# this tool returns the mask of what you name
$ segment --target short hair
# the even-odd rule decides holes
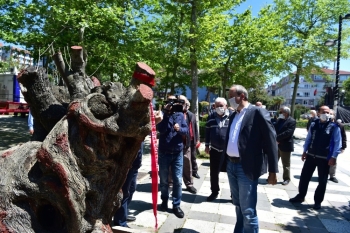
[[[327,105],[323,105],[319,107],[318,112],[320,113],[322,108],[325,108],[330,110],[330,109]]]
[[[217,97],[215,100],[215,103],[217,103],[221,102],[226,105],[227,105],[227,103],[226,99],[221,97]]]
[[[317,114],[315,110],[310,110],[310,114],[312,114],[314,116],[318,115]]]
[[[341,123],[343,121],[341,119],[337,119],[337,123]]]
[[[185,102],[188,101],[187,97],[183,95],[179,95],[178,98],[185,101]]]
[[[235,85],[232,85],[230,89],[235,88],[236,91],[238,95],[241,95],[243,93],[245,97],[245,100],[248,100],[248,93],[245,87],[241,86],[243,85],[233,84]]]
[[[289,107],[284,106],[283,108],[283,112],[288,113],[286,114],[290,115],[291,111]]]

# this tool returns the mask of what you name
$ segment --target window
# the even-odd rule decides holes
[[[307,105],[308,103],[307,99],[306,101],[305,99],[303,102],[304,105]]]
[[[297,96],[300,96],[300,93],[297,93]]]
[[[305,97],[309,97],[309,92],[305,92],[304,95]]]
[[[322,76],[316,75],[314,76],[314,80],[323,80]]]

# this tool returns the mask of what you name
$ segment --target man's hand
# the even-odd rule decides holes
[[[34,132],[34,131],[32,128],[30,131],[29,129],[29,132],[32,136]]]
[[[209,146],[205,146],[205,153],[208,154],[209,154]]]
[[[303,152],[301,159],[302,161],[306,161],[305,160],[307,156],[306,152]]]
[[[334,166],[336,163],[336,159],[334,158],[330,158],[329,162],[328,160],[328,165],[330,166]]]
[[[270,171],[268,178],[268,184],[274,185],[278,182],[277,181],[276,173],[271,173]]]
[[[173,105],[168,104],[167,105],[166,104],[164,108],[169,111],[171,110],[172,106]]]
[[[155,111],[154,114],[155,120],[155,124],[157,124],[163,120],[163,115],[162,111],[158,110],[160,111]]]
[[[177,122],[174,126],[174,130],[177,131],[181,130],[180,129],[180,127],[178,123]]]

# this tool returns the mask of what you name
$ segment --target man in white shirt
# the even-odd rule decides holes
[[[236,208],[236,216],[237,220],[234,232],[258,232],[259,228],[256,206],[257,202],[257,190],[258,178],[267,171],[267,163],[269,172],[268,183],[273,185],[277,183],[276,174],[278,171],[278,154],[275,130],[270,120],[269,112],[265,109],[254,106],[249,103],[247,90],[242,85],[234,85],[229,89],[230,105],[237,111],[231,115],[226,138],[226,142],[224,152],[228,158],[227,167],[227,171],[232,198],[232,202]]]

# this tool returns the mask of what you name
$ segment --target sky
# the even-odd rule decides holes
[[[244,12],[244,11],[250,7],[251,7],[253,16],[254,15],[257,16],[260,9],[266,5],[271,4],[273,4],[273,0],[247,0],[243,3],[236,9],[238,13]],[[350,59],[341,59],[340,62],[340,70],[349,71],[350,71]],[[330,62],[332,63],[326,64],[323,65],[328,66],[329,69],[333,69],[334,67],[334,62]],[[279,81],[280,79],[280,77],[275,77],[270,83]],[[347,22],[343,21],[343,24]]]

